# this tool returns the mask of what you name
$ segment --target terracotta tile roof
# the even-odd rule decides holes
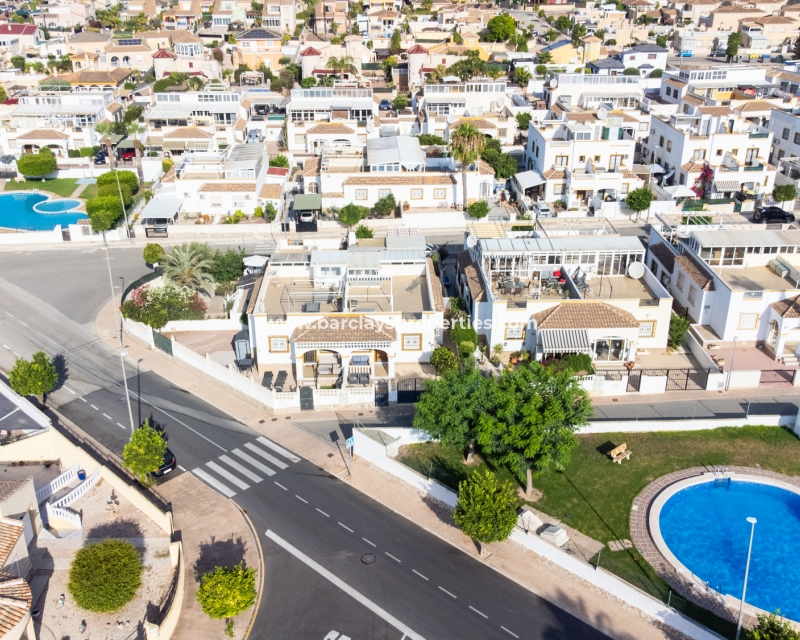
[[[457,121],[449,126],[450,129],[456,129],[460,124],[467,123],[471,124],[478,129],[497,129],[496,125],[495,125],[484,119],[478,118],[464,118]]]
[[[770,307],[780,316],[784,318],[800,318],[800,296],[796,296],[792,298],[787,298],[771,304]]]
[[[696,106],[704,105],[704,100],[701,99],[692,95],[686,94],[682,99],[683,101]]]
[[[9,518],[2,518],[0,521],[0,564],[5,565],[6,561],[11,553],[19,538],[23,534],[24,526],[23,522]],[[24,483],[27,481],[21,481]]]
[[[170,183],[175,182],[176,178],[175,169],[175,164],[169,168],[169,169],[164,175],[161,179],[161,183]]]
[[[342,192],[326,192],[321,194],[323,198],[328,198],[337,199],[344,198],[344,193]]]
[[[247,120],[244,118],[239,117],[236,121],[235,126],[235,130],[238,131],[242,131],[246,128]]]
[[[394,342],[397,338],[396,330],[385,323],[365,316],[348,316],[339,318],[335,316],[329,316],[295,329],[292,336],[293,343],[312,343],[323,342],[328,343],[351,342]]]
[[[588,329],[601,328],[605,329],[620,328],[639,328],[639,321],[629,312],[602,302],[571,301],[562,303],[531,316],[536,322],[538,329]]]
[[[734,110],[742,112],[761,111],[770,111],[774,108],[772,104],[766,101],[762,100],[751,100],[739,106]]]
[[[202,129],[195,127],[179,127],[168,133],[163,135],[163,139],[212,139],[212,134]]]
[[[347,186],[351,185],[362,186],[374,186],[411,185],[415,186],[420,185],[451,185],[456,183],[455,178],[449,174],[430,175],[432,174],[419,173],[413,176],[414,172],[410,172],[408,176],[353,176],[349,177],[344,181],[343,185]]]
[[[405,53],[410,54],[427,54],[428,52],[429,51],[422,46],[418,44],[417,44],[412,47]]]
[[[319,158],[317,157],[306,159],[303,165],[303,177],[312,177],[319,176]]]
[[[300,56],[320,56],[321,54],[322,53],[313,47],[308,47],[300,53]]]
[[[105,49],[106,53],[134,52],[140,52],[151,51],[150,47],[143,45],[110,45]]]
[[[282,185],[273,183],[264,183],[258,196],[261,198],[275,200],[281,199],[283,193],[283,189]]]
[[[480,159],[476,163],[478,170],[479,174],[484,175],[495,175],[495,170],[486,162]]]
[[[666,245],[668,244],[662,242],[651,246],[649,249],[651,255],[655,257],[662,266],[671,274],[674,269],[675,260],[676,254]]]
[[[250,108],[252,104],[250,100],[249,99],[245,99],[240,102],[240,106],[245,109],[249,109]]]
[[[118,84],[130,76],[132,71],[128,69],[117,68],[110,71],[79,71],[75,73],[59,76],[61,79],[66,80],[72,84]]]
[[[0,572],[0,636],[5,636],[25,618],[32,604],[32,594],[28,584],[24,579]]]
[[[566,170],[562,169],[554,169],[554,168],[547,171],[542,176],[547,179],[566,179]]]
[[[759,13],[764,14],[761,10],[754,8],[749,8],[738,5],[731,5],[727,6],[722,6],[716,9],[713,13]]]
[[[219,183],[205,183],[200,187],[199,192],[211,192],[215,193],[226,192],[242,193],[247,192],[256,192],[256,186],[255,182],[249,183],[223,182]]]
[[[64,140],[69,139],[69,135],[54,129],[39,129],[37,130],[33,130],[21,135],[16,138],[18,140],[41,140],[48,139],[46,140],[59,139]]]
[[[468,250],[460,253],[458,257],[460,271],[464,274],[472,297],[475,302],[483,302],[486,298],[485,291],[477,263],[472,261]]]
[[[581,123],[582,124],[596,121],[597,119],[596,113],[592,112],[570,112],[566,114],[567,120],[571,122]]]
[[[314,127],[307,132],[309,134],[340,134],[345,135],[354,133],[353,129],[342,124],[333,123],[331,124],[321,124]]]
[[[624,122],[639,123],[640,121],[628,113],[620,110],[616,110],[611,112],[612,115],[619,117],[621,117]]]
[[[703,106],[698,108],[699,112],[705,115],[720,116],[729,115],[733,114],[732,110],[727,106]]]
[[[628,169],[623,169],[621,173],[624,178],[633,179],[635,179],[639,177],[632,171]]]
[[[20,480],[16,480],[0,481],[0,501],[4,500],[12,495],[28,483],[28,479],[24,479]]]
[[[697,163],[693,161],[690,161],[681,166],[681,169],[690,173],[700,172],[704,167],[704,163]]]
[[[675,261],[699,287],[702,291],[711,291],[715,290],[713,276],[693,257],[687,254],[676,256]]]
[[[793,24],[795,20],[781,16],[766,16],[764,17],[758,18],[752,21],[758,24]]]
[[[169,37],[172,43],[203,43],[202,39],[190,32],[184,29],[169,30]]]
[[[444,311],[444,307],[442,293],[442,285],[439,277],[435,271],[433,262],[431,258],[427,258],[428,270],[431,282],[432,290],[432,295],[434,303],[434,310],[438,312],[440,311]]]
[[[160,49],[155,53],[153,54],[152,59],[173,59],[177,58],[177,56],[165,49]]]

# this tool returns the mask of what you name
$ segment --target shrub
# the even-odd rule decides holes
[[[95,197],[87,201],[86,206],[86,210],[93,228],[96,231],[103,231],[109,229],[120,217],[123,213],[123,209],[118,195],[112,196]]]
[[[387,216],[394,212],[397,206],[394,195],[392,193],[377,201],[374,206],[375,212],[380,216]]]
[[[79,550],[76,554],[70,570],[68,589],[78,606],[85,610],[101,613],[116,611],[132,600],[141,583],[142,564],[136,548],[130,542],[108,539],[100,543],[90,545]]]
[[[404,109],[408,106],[408,98],[404,95],[397,95],[392,102],[393,108],[398,111]]]
[[[661,78],[663,75],[663,70],[659,69],[654,69],[649,75],[650,78]]]
[[[588,354],[571,354],[566,357],[561,359],[552,359],[545,362],[544,365],[549,368],[559,371],[563,371],[568,370],[574,373],[585,372],[590,376],[594,371],[591,358]]]
[[[630,68],[626,68],[623,72],[623,75],[630,76],[637,76],[641,75],[639,70],[640,69],[632,67],[628,67]]]
[[[355,230],[355,234],[356,238],[361,239],[369,239],[374,237],[373,230],[364,224],[359,224]]]
[[[79,150],[80,157],[90,157],[95,156],[99,147],[84,147]]]
[[[216,282],[220,282],[237,281],[244,274],[244,267],[243,260],[245,256],[244,251],[238,251],[232,248],[228,248],[225,254],[218,248],[211,258],[211,265],[209,272]]]
[[[338,213],[338,221],[348,227],[351,227],[359,222],[365,217],[365,213],[368,214],[368,210],[352,203],[351,203],[341,208]]]
[[[421,134],[417,136],[421,146],[438,145],[443,146],[447,144],[445,140],[441,137],[437,135],[431,134]]]
[[[785,185],[776,186],[773,191],[773,198],[777,201],[781,202],[794,200],[797,195],[796,187],[792,184],[787,184]]]
[[[204,318],[207,308],[201,297],[195,292],[188,288],[178,287],[169,283],[162,287],[152,288],[146,285],[133,291],[130,297],[123,305],[121,310],[123,317],[146,324],[158,330],[171,320],[198,320]]]
[[[220,282],[216,284],[215,289],[215,294],[219,296],[226,297],[232,294],[236,289],[237,281],[231,281],[229,282]]]
[[[170,158],[165,158],[163,159],[162,160],[162,172],[167,173],[174,163]]]
[[[17,169],[23,176],[30,177],[42,177],[57,171],[57,163],[56,159],[48,148],[44,147],[37,154],[23,154],[17,161]]]
[[[204,612],[213,619],[225,618],[229,620],[226,626],[226,633],[232,637],[233,626],[231,618],[251,607],[255,603],[257,595],[255,585],[255,569],[247,568],[241,563],[230,569],[223,567],[216,567],[214,571],[203,575],[196,597]]]
[[[431,365],[435,368],[437,374],[441,376],[450,371],[456,371],[458,368],[458,360],[455,354],[448,348],[442,346],[436,348],[431,355],[430,360]]]
[[[120,183],[119,188],[116,183],[112,184],[105,184],[97,188],[97,197],[113,197],[119,199],[119,193],[122,192],[123,202],[127,208],[132,202],[132,193],[129,185]]]
[[[541,64],[535,67],[535,71],[538,76],[542,76],[546,75],[547,71],[547,67],[545,65]]]
[[[285,155],[281,154],[270,159],[269,164],[270,167],[274,167],[289,168],[289,160]]]
[[[490,209],[489,205],[486,201],[480,200],[482,201],[477,201],[471,204],[467,207],[467,213],[473,218],[479,219],[487,216]]]
[[[161,245],[157,243],[148,243],[143,251],[143,255],[144,261],[148,264],[154,264],[162,261],[167,254]]]
[[[459,353],[462,358],[469,357],[474,353],[476,346],[474,342],[467,340],[463,340],[458,345]]]
[[[685,337],[690,325],[690,321],[688,319],[673,312],[670,320],[668,340],[668,348],[676,349],[683,344]]]
[[[112,185],[116,188],[118,176],[120,186],[121,185],[127,185],[132,193],[137,193],[139,186],[138,178],[135,172],[126,170],[120,170],[118,171],[110,171],[98,176],[97,180],[98,192],[100,187],[107,185]]]
[[[481,543],[480,551],[482,556],[486,544],[506,540],[511,533],[517,520],[517,500],[510,481],[498,485],[495,474],[488,470],[474,472],[465,480],[459,483],[457,504],[453,514],[454,523],[468,536]]]
[[[272,222],[277,216],[277,210],[271,202],[267,202],[263,210],[263,216],[267,222]]]
[[[81,157],[81,153],[80,150],[76,149],[69,149],[68,152],[68,157],[71,158],[77,158]]]
[[[464,322],[465,323],[457,322],[459,323],[454,323],[450,330],[450,338],[454,344],[459,345],[463,342],[471,342],[474,346],[478,341],[477,333],[473,327]]]

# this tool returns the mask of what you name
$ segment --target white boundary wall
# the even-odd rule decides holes
[[[612,421],[592,422],[578,431],[579,434],[594,433],[627,432],[631,433],[673,431],[693,431],[714,429],[723,427],[764,426],[795,426],[796,417],[792,415],[783,416],[775,415],[758,415],[745,418],[696,419],[692,420],[652,420],[630,421]]]

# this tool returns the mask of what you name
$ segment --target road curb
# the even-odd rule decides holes
[[[265,568],[264,556],[259,537],[252,522],[246,512],[234,501],[229,499],[231,502],[241,514],[254,536],[258,552],[260,564],[258,592],[258,597],[254,606],[253,611],[242,639],[247,640],[252,630],[260,608],[261,600],[264,596],[264,592],[263,588],[264,584]]]

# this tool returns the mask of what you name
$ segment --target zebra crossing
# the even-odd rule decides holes
[[[221,455],[216,460],[207,462],[203,466],[192,469],[191,473],[227,497],[235,496],[238,490],[244,491],[250,488],[251,484],[258,484],[268,477],[274,476],[277,472],[286,469],[289,465],[300,461],[299,457],[262,436],[251,442],[245,443],[242,448],[234,448],[229,455]]]

